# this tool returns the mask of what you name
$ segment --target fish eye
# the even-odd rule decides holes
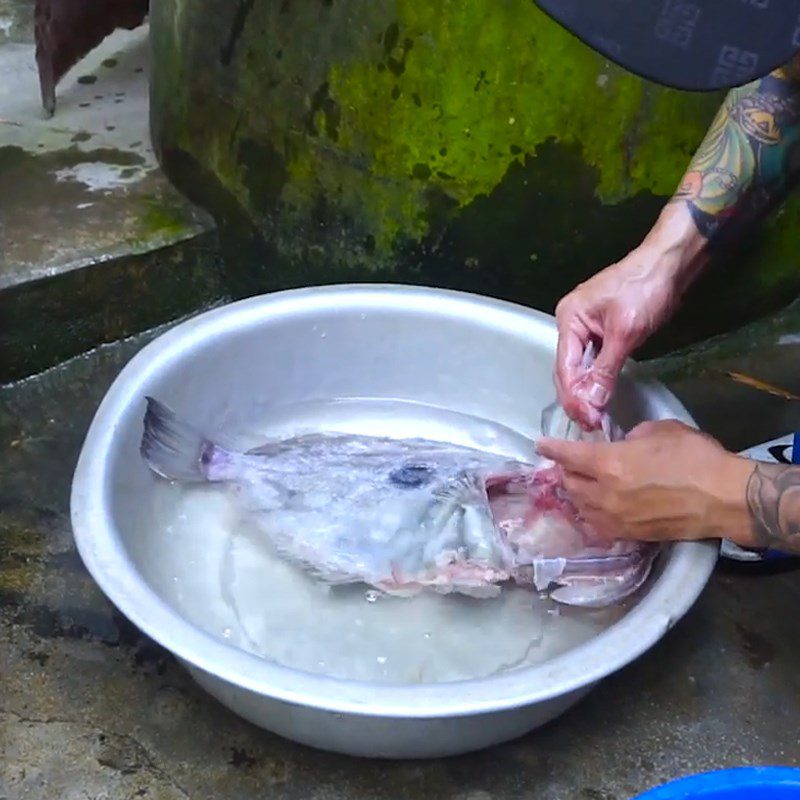
[[[412,464],[408,464],[394,470],[389,474],[389,480],[396,485],[406,488],[419,488],[431,482],[435,474],[434,470],[426,465]]]

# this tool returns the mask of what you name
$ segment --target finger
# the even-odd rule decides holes
[[[556,353],[556,362],[554,378],[558,399],[572,419],[579,410],[578,406],[582,405],[574,395],[574,385],[582,375],[581,360],[583,352],[589,337],[588,331],[582,330],[576,330],[568,323],[559,324],[558,339]]]
[[[650,437],[658,435],[674,435],[683,432],[691,432],[695,434],[704,435],[695,429],[688,426],[676,419],[663,419],[661,420],[649,420],[641,423],[630,430],[626,436],[627,439],[638,439]]]
[[[571,419],[576,420],[585,430],[592,430],[599,427],[600,421],[595,409],[577,396],[574,389],[585,373],[585,368],[582,364],[584,353],[592,337],[592,332],[576,310],[567,303],[558,307],[556,313],[558,329],[558,339],[554,377],[558,399]]]
[[[566,387],[571,386],[580,375],[581,361],[583,352],[589,339],[589,333],[584,329],[576,330],[570,322],[558,323],[558,339],[556,353],[556,378]]]
[[[536,444],[537,453],[556,462],[569,471],[594,478],[601,474],[601,464],[606,445],[602,443],[586,442],[571,442],[558,439],[542,438]]]
[[[586,376],[576,388],[575,393],[579,398],[599,411],[604,410],[612,394],[617,379],[630,353],[629,338],[613,327],[609,327],[604,333],[601,348],[594,363],[590,368]]]
[[[589,432],[599,430],[602,426],[603,418],[602,411],[593,406],[584,402],[580,404],[580,411],[578,420],[584,430]]]
[[[601,539],[607,541],[611,541],[628,538],[612,517],[599,509],[588,508],[582,514],[583,518],[592,531]]]
[[[562,481],[564,486],[572,502],[580,511],[591,509],[598,509],[600,505],[599,500],[599,494],[600,490],[597,480],[569,470],[564,470]]]
[[[632,440],[644,438],[657,434],[662,428],[662,420],[648,420],[637,425],[628,432],[625,439]]]

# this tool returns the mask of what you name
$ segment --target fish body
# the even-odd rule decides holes
[[[552,598],[565,604],[600,607],[618,602],[642,586],[658,549],[648,544],[602,541],[580,520],[562,487],[558,467],[523,462],[471,448],[420,439],[397,439],[355,435],[315,433],[268,443],[246,452],[229,450],[210,440],[155,399],[147,398],[141,454],[152,471],[172,481],[229,484],[239,505],[281,555],[330,583],[364,583],[389,594],[411,595],[425,590],[481,596],[494,596],[507,581],[550,592]]]

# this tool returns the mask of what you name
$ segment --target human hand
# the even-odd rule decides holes
[[[752,543],[753,536],[746,498],[747,484],[754,467],[753,462],[728,452],[712,438],[674,420],[643,423],[632,430],[624,441],[612,443],[569,442],[555,439],[542,439],[536,444],[539,454],[553,460],[562,467],[564,486],[583,519],[603,538],[646,541],[727,538],[745,546]]]
[[[580,284],[560,301],[555,312],[558,329],[555,382],[559,400],[570,418],[576,420],[585,430],[599,428],[603,411],[611,395],[617,378],[630,354],[664,323],[674,312],[686,288],[704,265],[703,240],[685,208],[668,205],[642,244],[622,259]],[[601,346],[592,367],[585,369],[581,363],[583,354],[590,340],[596,340]]]
[[[658,272],[646,254],[637,250],[578,286],[561,300],[556,309],[558,340],[556,359],[555,382],[559,400],[570,417],[589,430],[597,428],[618,376],[631,353],[665,322],[676,306],[677,299],[668,274]],[[581,365],[582,354],[592,339],[600,341],[600,348],[594,363],[586,370]]]

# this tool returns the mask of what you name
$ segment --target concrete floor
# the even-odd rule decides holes
[[[785,399],[731,379],[728,372],[737,372],[800,397],[800,302],[797,300],[779,312],[750,324],[737,331],[709,340],[688,350],[640,365],[644,377],[651,377],[665,382],[690,411],[697,424],[720,440],[728,449],[739,452],[757,444],[800,430],[800,402]]]
[[[93,346],[139,332],[215,302],[224,294],[217,263],[215,226],[209,215],[190,204],[170,183],[157,164],[150,140],[148,86],[149,54],[147,27],[116,31],[64,76],[57,90],[57,113],[47,120],[41,106],[31,24],[33,0],[0,0],[0,324],[0,368],[0,384],[36,373]]]
[[[721,566],[689,615],[645,656],[605,682],[561,719],[516,742],[471,756],[425,763],[374,763],[315,752],[280,739],[239,720],[196,687],[170,655],[140,634],[107,603],[84,570],[72,542],[68,517],[68,497],[73,467],[91,416],[115,374],[148,336],[95,350],[36,379],[0,389],[0,676],[0,798],[7,800],[128,800],[134,798],[242,800],[432,798],[483,800],[530,797],[539,800],[622,800],[663,781],[695,771],[744,764],[800,764],[800,646],[794,609],[800,598],[800,577],[795,572],[761,573]],[[764,396],[756,392],[739,409],[740,421],[762,413]],[[717,401],[723,403],[730,384],[719,385]],[[796,409],[791,424],[800,425]]]
[[[144,26],[133,31],[116,31],[66,75],[58,87],[56,115],[47,120],[41,107],[33,42],[0,41],[0,182],[5,197],[14,200],[3,204],[0,231],[0,289],[79,268],[97,261],[173,243],[208,229],[211,224],[206,215],[189,205],[160,173],[151,144],[148,123],[148,29]]]
[[[689,772],[741,764],[800,764],[800,652],[793,607],[800,591],[799,575],[720,567],[692,612],[647,655],[609,679],[560,720],[516,742],[471,756],[427,763],[372,763],[321,753],[293,745],[241,721],[202,692],[166,652],[138,632],[104,598],[85,571],[73,545],[68,516],[70,483],[78,452],[94,411],[118,370],[153,334],[102,347],[30,380],[0,388],[0,800],[206,800],[340,800],[438,797],[455,800],[624,800],[653,785]],[[41,115],[32,57],[29,0],[0,0],[0,190],[12,203],[0,203],[0,322],[6,306],[58,338],[71,334],[74,320],[90,316],[88,298],[54,313],[36,294],[24,307],[2,300],[55,275],[76,275],[89,266],[98,305],[123,318],[114,302],[143,308],[172,286],[162,274],[138,260],[131,268],[131,287],[150,286],[151,297],[103,280],[114,256],[151,248],[165,275],[178,273],[186,289],[187,264],[166,262],[161,246],[209,229],[209,220],[182,200],[155,166],[146,129],[146,56],[143,32],[118,32],[68,76],[59,88],[57,116],[47,121]],[[682,360],[652,364],[652,373],[666,377],[701,425],[735,450],[800,428],[800,406],[730,382],[724,370],[736,368],[799,393],[800,312],[792,310],[705,355],[696,370]],[[104,320],[73,343],[104,341],[138,328],[126,318],[118,324]],[[0,326],[0,375],[22,346]],[[32,329],[21,334],[27,351],[45,347]],[[158,312],[158,321],[175,318],[172,306]],[[44,309],[45,325],[29,309]]]

